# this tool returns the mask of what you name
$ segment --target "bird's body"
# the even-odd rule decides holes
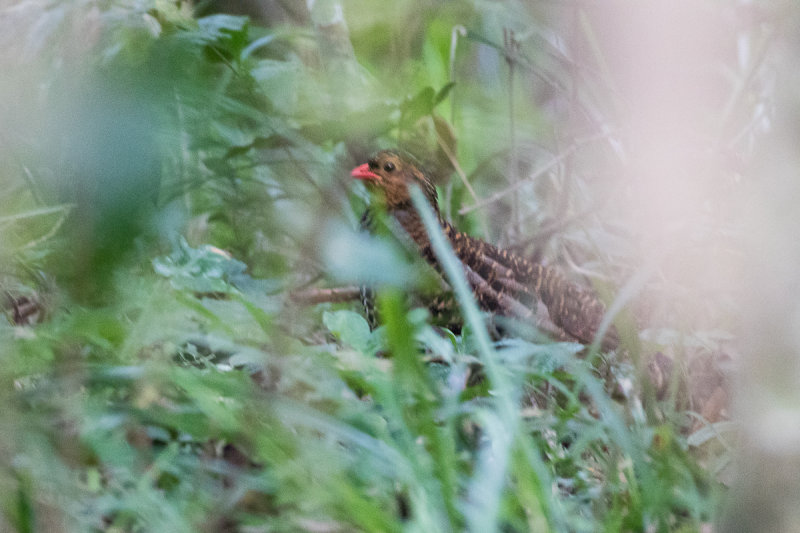
[[[379,200],[415,243],[423,257],[439,271],[439,264],[431,246],[427,231],[419,214],[412,204],[408,187],[412,184],[418,185],[437,214],[444,233],[463,266],[466,277],[481,308],[496,314],[527,320],[533,318],[532,304],[539,300],[545,305],[551,320],[571,338],[586,343],[593,341],[605,313],[605,306],[593,292],[570,281],[556,269],[532,261],[456,230],[452,225],[443,220],[439,212],[435,187],[420,166],[409,156],[393,151],[383,151],[352,171],[353,177],[363,180],[379,191]],[[602,341],[605,348],[615,348],[618,342],[613,328]]]

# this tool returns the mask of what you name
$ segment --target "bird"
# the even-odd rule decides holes
[[[410,188],[413,184],[419,187],[436,215],[442,230],[463,267],[466,278],[481,309],[490,313],[525,321],[534,319],[536,302],[543,302],[551,321],[572,340],[587,344],[594,342],[606,311],[606,306],[592,290],[570,280],[559,269],[533,261],[458,230],[443,218],[438,206],[437,190],[430,177],[419,162],[412,155],[396,150],[383,150],[370,157],[368,162],[355,167],[351,172],[352,177],[362,181],[375,193],[374,197],[391,217],[396,220],[417,248],[422,257],[442,275],[442,270],[421,217],[411,199]],[[618,336],[613,325],[601,340],[603,349],[611,350],[618,346]]]

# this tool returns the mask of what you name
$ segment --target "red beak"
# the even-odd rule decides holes
[[[379,180],[380,178],[378,175],[369,170],[369,165],[365,163],[355,168],[351,172],[351,176],[357,179],[368,180]]]

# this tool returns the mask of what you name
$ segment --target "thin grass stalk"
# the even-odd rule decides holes
[[[486,417],[486,434],[491,445],[482,449],[476,469],[476,473],[468,489],[468,504],[465,510],[466,526],[470,531],[489,533],[497,531],[499,508],[515,438],[519,430],[519,419],[516,407],[518,399],[513,386],[496,363],[496,355],[490,341],[488,333],[463,272],[463,268],[445,237],[436,216],[419,187],[413,186],[410,192],[415,207],[420,214],[429,236],[433,250],[445,273],[446,277],[453,288],[466,323],[474,332],[480,358],[492,387],[495,409],[492,417]]]

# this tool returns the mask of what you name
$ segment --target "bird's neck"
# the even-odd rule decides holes
[[[414,242],[427,257],[430,252],[430,241],[427,229],[417,209],[410,205],[407,207],[393,210],[392,214],[401,226]],[[437,218],[442,226],[445,224],[442,220],[438,212],[436,212]]]
[[[397,209],[391,213],[405,231],[411,238],[420,250],[423,256],[431,263],[438,264],[431,246],[429,234],[420,214],[413,206],[408,206],[407,208]],[[464,260],[461,249],[468,240],[471,244],[475,239],[459,231],[448,222],[443,219],[438,209],[434,209],[439,225],[445,236],[450,243],[459,259]]]

